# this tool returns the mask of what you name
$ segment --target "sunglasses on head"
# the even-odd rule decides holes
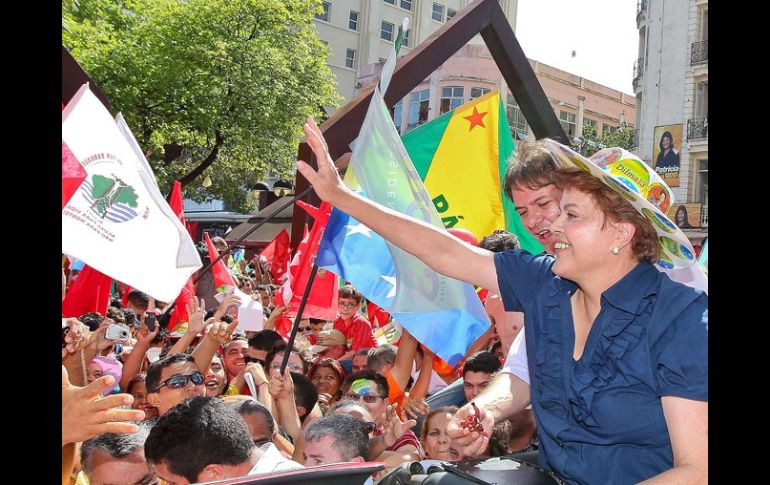
[[[165,386],[171,389],[180,389],[185,387],[190,380],[195,385],[202,385],[205,379],[201,372],[194,372],[193,374],[185,375],[175,375],[160,383],[153,392],[157,392],[160,388]]]
[[[385,399],[382,397],[377,395],[371,394],[360,395],[352,393],[345,394],[345,398],[355,401],[358,401],[362,399],[366,403],[373,404],[379,399]]]

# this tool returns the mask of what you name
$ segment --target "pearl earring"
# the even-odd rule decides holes
[[[618,255],[620,251],[620,248],[616,246],[611,249],[611,253],[615,255]]]

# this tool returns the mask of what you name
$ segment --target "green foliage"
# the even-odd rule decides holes
[[[578,144],[579,152],[583,155],[589,157],[601,149],[609,147],[620,147],[629,150],[634,147],[633,138],[633,129],[628,126],[622,126],[613,132],[604,132],[601,137],[596,137],[596,127],[592,125],[583,125],[582,134],[578,139]]]
[[[318,0],[64,0],[62,6],[62,42],[111,101],[116,112],[121,110],[152,165],[162,191],[168,193],[174,178],[209,173],[213,183],[209,188],[200,187],[201,176],[185,187],[185,195],[199,201],[221,197],[235,210],[247,210],[253,207],[246,190],[270,169],[276,176],[291,177],[294,157],[306,115],[319,116],[321,106],[337,105],[338,99],[331,73],[326,64],[326,47],[317,39],[312,18],[322,3]],[[173,143],[183,146],[182,155],[168,165],[163,160],[164,146]],[[208,162],[214,162],[203,172]]]

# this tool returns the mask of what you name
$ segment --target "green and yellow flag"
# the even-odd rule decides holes
[[[505,195],[502,189],[502,183],[514,145],[498,90],[470,101],[405,134],[402,140],[446,227],[463,227],[480,239],[498,229],[505,229],[517,235],[522,248],[536,254],[543,251],[542,245],[526,231],[512,203]]]

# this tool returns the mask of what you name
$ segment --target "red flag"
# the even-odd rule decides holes
[[[290,236],[286,230],[282,229],[277,235],[263,250],[259,255],[262,258],[271,263],[269,270],[278,281],[283,277],[287,270],[291,255],[291,251]]]
[[[331,205],[325,202],[318,208],[301,201],[295,202],[316,220],[310,232],[306,234],[299,246],[293,260],[289,267],[290,275],[282,288],[282,302],[288,301],[288,315],[296,315],[310,275],[322,236],[331,212]],[[303,311],[303,317],[309,317],[327,320],[333,320],[337,316],[338,284],[337,276],[332,273],[321,268],[317,273]]]
[[[374,303],[369,300],[367,307],[367,311],[368,319],[372,324],[373,327],[381,327],[385,325],[389,322],[390,318],[390,314]]]
[[[215,286],[218,292],[225,292],[230,288],[238,288],[231,275],[227,269],[223,260],[219,260],[211,269],[214,280]],[[208,233],[204,233],[204,237],[208,252],[210,261],[214,261],[218,257],[219,253],[213,244]]]
[[[64,141],[62,141],[62,208],[63,210],[67,203],[87,177],[87,173],[83,166],[69,149]]]
[[[185,285],[176,299],[173,311],[168,324],[168,329],[173,331],[179,322],[187,322],[189,317],[187,312],[186,305],[190,304],[195,295],[194,287],[192,277],[190,277]],[[180,220],[183,226],[185,223],[181,183],[177,180],[175,180],[172,190],[169,204],[171,208]]]
[[[122,306],[123,308],[127,308],[128,304],[128,297],[133,288],[129,285],[125,285],[125,288],[122,297]]]
[[[104,316],[109,304],[112,279],[87,265],[85,265],[78,275],[77,279],[73,282],[68,290],[62,303],[62,314],[66,317],[77,317],[89,312],[98,312]]]

